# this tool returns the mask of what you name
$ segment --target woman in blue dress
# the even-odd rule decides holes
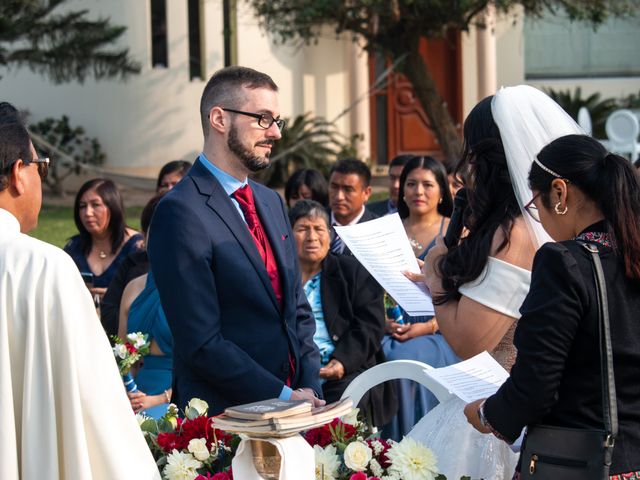
[[[128,393],[133,408],[136,413],[141,412],[150,417],[159,418],[165,414],[171,397],[173,339],[160,300],[151,271],[149,273],[135,278],[128,283],[123,292],[119,321],[119,336],[124,339],[128,333],[140,332],[147,335],[150,342],[150,353],[143,358],[142,365],[135,375],[138,391]],[[141,218],[142,229],[146,234],[154,210],[162,195],[158,195],[148,202],[142,213]]]
[[[400,191],[398,201],[398,211],[417,259],[423,260],[429,250],[435,243],[435,238],[443,233],[447,227],[452,209],[452,199],[448,185],[446,170],[441,163],[430,157],[413,157],[403,169],[400,180]],[[459,359],[438,330],[437,320],[432,316],[411,317],[402,311],[402,324],[392,318],[387,321],[386,332],[382,345],[387,360],[413,360],[423,362],[435,368],[457,363]],[[398,380],[398,394],[400,406],[397,416],[384,428],[384,433],[389,438],[401,440],[422,417],[438,403],[434,395],[425,388],[410,380]]]
[[[74,201],[74,220],[79,233],[71,238],[64,249],[72,258],[82,274],[95,300],[99,301],[105,293],[122,260],[131,253],[143,248],[143,236],[125,225],[125,214],[122,198],[116,186],[111,180],[98,178],[88,181],[81,186]]]

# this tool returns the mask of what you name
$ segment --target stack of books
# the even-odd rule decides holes
[[[291,436],[303,431],[329,423],[334,419],[352,413],[353,405],[351,399],[347,398],[321,407],[313,408],[310,402],[302,401],[289,401],[273,399],[227,408],[223,414],[213,419],[215,428],[234,433],[243,433],[256,438],[279,438]]]

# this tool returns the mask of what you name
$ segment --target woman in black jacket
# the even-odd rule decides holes
[[[640,320],[640,191],[637,174],[626,159],[608,152],[591,136],[569,135],[553,141],[540,152],[531,169],[529,180],[534,196],[525,208],[545,229],[557,243],[547,243],[540,248],[534,259],[530,291],[520,310],[522,315],[515,333],[514,343],[518,352],[510,377],[494,396],[468,404],[465,413],[470,423],[483,434],[491,432],[509,442],[516,441],[524,426],[537,424],[586,429],[604,429],[597,296],[590,255],[578,242],[586,242],[597,246],[603,267],[608,298],[619,427],[610,473],[615,478],[629,472],[624,478],[640,478]]]
[[[325,400],[331,402],[338,400],[351,381],[361,373],[385,360],[381,347],[385,322],[382,288],[360,264],[355,258],[348,256],[338,256],[329,252],[331,227],[328,216],[323,206],[316,201],[302,200],[294,205],[289,214],[293,232],[296,242],[304,289],[316,321],[314,340],[320,350],[322,367],[319,372]],[[392,418],[397,408],[392,384],[384,384],[373,388],[363,397],[360,406],[365,408],[371,416],[374,425],[382,426]]]

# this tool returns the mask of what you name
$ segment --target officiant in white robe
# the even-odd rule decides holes
[[[71,258],[62,250],[23,234],[36,225],[41,203],[41,176],[46,174],[43,159],[38,159],[24,127],[17,123],[0,125],[0,480],[59,479],[78,480],[107,479],[160,479],[159,473],[127,399],[107,337],[102,329],[91,298]]]

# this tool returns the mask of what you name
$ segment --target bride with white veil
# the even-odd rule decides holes
[[[531,265],[536,250],[550,239],[541,226],[524,213],[524,207],[532,195],[528,185],[528,174],[535,155],[552,140],[568,134],[583,133],[578,125],[549,97],[531,86],[502,88],[495,96],[481,101],[468,116],[464,124],[465,152],[458,171],[466,177],[469,199],[469,210],[465,215],[465,224],[469,232],[458,246],[448,251],[440,239],[425,260],[425,280],[434,297],[439,326],[446,339],[461,358],[468,358],[486,349],[509,371],[517,355],[512,342],[521,304],[529,289]],[[432,449],[438,458],[438,470],[449,478],[458,479],[461,475],[489,479],[511,478],[518,458],[506,443],[491,435],[482,435],[469,425],[463,413],[465,402],[455,398],[437,406],[416,425],[409,435]]]

